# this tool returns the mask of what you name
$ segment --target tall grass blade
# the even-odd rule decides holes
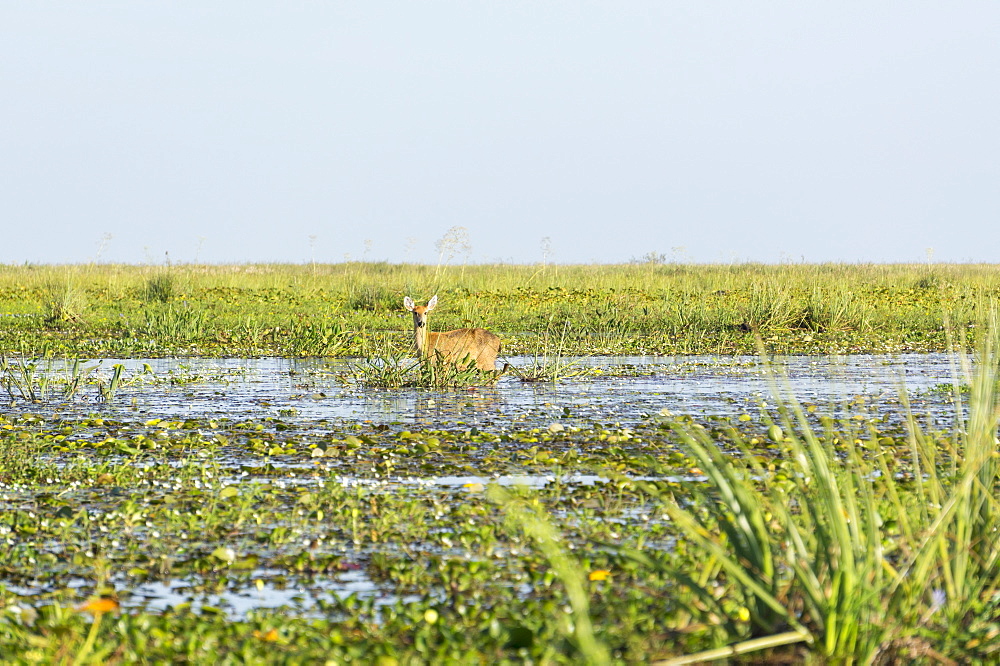
[[[569,633],[577,644],[585,663],[598,665],[611,664],[611,659],[607,647],[596,639],[591,622],[588,597],[581,568],[562,543],[558,532],[540,512],[525,502],[516,500],[499,486],[490,485],[488,497],[503,508],[508,521],[532,540],[545,557],[563,584],[573,612],[573,626]]]

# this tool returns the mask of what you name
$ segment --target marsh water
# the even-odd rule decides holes
[[[96,393],[83,391],[75,400],[49,408],[64,411],[122,411],[159,418],[225,417],[234,420],[272,416],[302,422],[331,419],[438,426],[459,424],[471,426],[546,425],[552,417],[627,424],[662,411],[691,414],[733,415],[766,403],[775,392],[801,402],[832,406],[859,396],[869,399],[894,399],[902,390],[917,396],[964,380],[953,356],[947,354],[798,356],[772,358],[703,356],[663,357],[583,357],[559,360],[571,371],[587,370],[586,374],[557,382],[527,382],[510,373],[492,387],[447,391],[419,389],[370,389],[349,379],[352,360],[264,358],[244,359],[104,359],[99,370],[107,371],[119,362],[135,380],[119,389],[113,402],[98,402]],[[538,359],[518,357],[509,359],[514,367],[529,368]]]
[[[776,395],[823,407],[824,413],[835,413],[848,403],[861,402],[893,419],[902,418],[898,398],[904,390],[916,408],[931,418],[954,418],[948,387],[964,382],[954,357],[946,354],[906,355],[798,356],[770,358],[705,356],[663,357],[584,357],[559,360],[567,374],[581,373],[558,382],[528,382],[513,373],[501,378],[495,386],[447,391],[416,389],[370,389],[352,379],[352,360],[263,358],[245,359],[103,359],[93,374],[106,377],[117,362],[124,366],[125,382],[108,402],[91,386],[85,386],[72,400],[37,404],[15,401],[9,410],[53,415],[96,414],[133,420],[158,419],[226,419],[233,422],[271,417],[293,426],[300,433],[323,430],[333,422],[386,424],[390,429],[476,428],[498,432],[548,426],[556,420],[565,427],[598,423],[626,427],[655,415],[733,416],[774,406]],[[360,571],[346,571],[332,584],[309,590],[265,587],[200,597],[200,603],[221,606],[237,616],[252,608],[284,606],[307,609],[331,595],[379,595],[378,587]],[[159,609],[193,599],[190,589],[184,580],[146,583],[132,590],[133,604]],[[530,476],[487,479],[443,474],[421,478],[382,479],[380,483],[423,483],[457,488],[477,482],[544,484],[550,479]],[[514,367],[526,371],[540,362],[536,357],[509,358]],[[55,362],[43,370],[56,377],[68,369]],[[237,470],[247,461],[236,457],[220,462]],[[579,476],[575,483],[601,483],[599,476]],[[346,478],[341,480],[363,483],[371,480]]]

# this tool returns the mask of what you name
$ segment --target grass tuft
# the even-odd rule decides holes
[[[83,317],[88,305],[88,300],[85,292],[71,281],[67,280],[63,282],[57,282],[46,285],[45,290],[44,311],[43,318],[46,324],[53,326],[65,324],[79,324],[85,322]]]
[[[176,281],[173,275],[167,272],[160,272],[146,279],[144,288],[143,297],[146,302],[154,302],[167,303],[174,297],[176,288]]]

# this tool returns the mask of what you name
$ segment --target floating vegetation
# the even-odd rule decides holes
[[[827,647],[821,609],[851,610],[828,597],[836,559],[817,560],[820,597],[798,597],[785,559],[786,536],[799,532],[804,548],[822,542],[831,516],[781,511],[821,491],[803,483],[802,461],[847,460],[826,468],[845,494],[873,504],[843,505],[864,546],[877,532],[883,583],[916,552],[905,539],[920,532],[911,509],[922,491],[946,499],[960,445],[951,425],[911,414],[904,404],[852,398],[843,410],[781,411],[787,403],[764,396],[731,416],[661,411],[617,422],[554,405],[527,418],[491,417],[490,396],[462,391],[431,391],[434,402],[485,400],[482,420],[423,425],[386,419],[317,419],[275,404],[273,416],[147,416],[116,408],[104,414],[14,411],[0,418],[0,621],[4,654],[32,651],[51,662],[64,648],[130,660],[219,660],[248,652],[262,659],[377,659],[388,654],[399,661],[459,660],[646,661],[717,648],[745,651],[767,645],[785,659],[811,653],[838,655],[853,644],[847,635]],[[993,641],[969,651],[970,634],[992,621],[988,604],[979,610],[955,606],[948,613],[971,612],[969,628],[933,645],[945,655],[990,655]],[[769,563],[743,552],[724,565],[727,544],[748,544],[725,521],[746,515]],[[924,644],[881,638],[879,626],[869,626],[857,649],[901,655]],[[907,587],[907,608],[923,618],[938,600]],[[891,596],[848,597],[880,610],[868,623],[902,619],[879,604]],[[762,364],[733,361],[734,377],[761,377]],[[221,386],[243,386],[234,366],[213,371]],[[752,567],[753,580],[769,580],[765,597],[732,567]],[[175,390],[163,368],[146,390]],[[697,534],[730,536],[703,553]],[[681,373],[718,371],[709,361],[691,361]],[[925,558],[926,590],[936,590],[938,574]],[[936,469],[942,488],[915,485],[932,471]],[[748,498],[739,513],[723,500],[733,493]],[[950,626],[933,614],[922,630],[942,631]],[[212,374],[194,365],[173,372],[206,378]],[[882,477],[896,479],[893,496],[875,486]],[[86,607],[110,609],[101,623]],[[509,389],[533,390],[512,378]],[[179,631],[200,640],[175,642]],[[941,408],[956,413],[948,395]],[[726,477],[732,493],[717,484]]]

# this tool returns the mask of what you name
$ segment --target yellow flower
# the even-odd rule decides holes
[[[266,642],[273,642],[277,641],[279,637],[277,630],[273,628],[266,632],[266,633],[256,630],[253,633],[254,637]]]
[[[76,609],[80,612],[89,612],[96,615],[116,610],[120,607],[118,602],[115,599],[103,597],[90,600]]]
[[[611,572],[607,570],[595,570],[589,573],[589,581],[602,581],[607,579],[611,576]]]

